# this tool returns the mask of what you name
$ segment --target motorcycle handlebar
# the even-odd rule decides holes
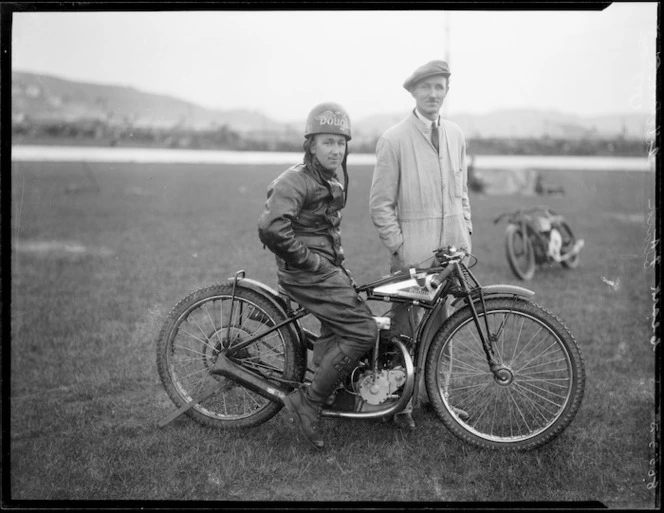
[[[545,205],[539,205],[534,207],[526,209],[522,209],[510,212],[506,212],[501,214],[493,220],[494,224],[496,224],[505,217],[517,218],[521,216],[533,214],[537,212],[543,212],[549,216],[554,216],[558,214]]]
[[[452,260],[461,259],[467,256],[470,254],[466,248],[462,247],[458,249],[453,246],[449,246],[445,248],[440,248],[434,252],[437,260],[442,264],[446,264],[452,261]]]
[[[454,268],[452,266],[448,266],[443,270],[439,273],[432,276],[430,284],[434,288],[438,288],[448,277],[452,272]]]
[[[509,215],[511,215],[511,213],[503,213],[494,219],[493,223],[496,224],[502,220],[505,217]]]

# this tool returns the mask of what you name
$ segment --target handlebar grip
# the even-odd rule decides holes
[[[448,277],[453,271],[453,266],[450,265],[436,275],[432,276],[431,284],[434,288],[438,288]]]

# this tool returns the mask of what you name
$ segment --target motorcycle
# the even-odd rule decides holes
[[[557,214],[546,206],[538,206],[530,209],[504,213],[493,220],[495,225],[503,219],[508,216],[508,224],[506,230],[505,247],[507,259],[511,270],[517,278],[527,281],[533,278],[537,265],[541,266],[547,264],[560,263],[564,269],[575,269],[579,263],[579,254],[585,243],[583,239],[577,239],[562,215]]]
[[[374,317],[380,330],[374,346],[357,364],[320,413],[325,418],[372,419],[387,418],[403,410],[412,397],[417,406],[418,390],[423,386],[439,420],[458,438],[477,447],[499,450],[531,450],[552,441],[566,429],[580,408],[585,388],[585,370],[583,358],[572,333],[557,316],[531,300],[534,292],[519,286],[502,284],[481,286],[470,270],[478,260],[463,249],[450,247],[436,250],[433,267],[403,270],[354,288],[368,300],[408,304],[423,309],[411,337],[393,332],[390,317]],[[314,370],[307,367],[307,356],[318,336],[301,324],[308,311],[261,282],[247,278],[243,270],[227,281],[195,291],[177,304],[168,315],[157,339],[156,350],[158,372],[165,391],[178,409],[158,424],[163,427],[183,413],[203,425],[222,428],[250,428],[268,421],[282,409],[284,398],[296,387],[307,385]],[[447,307],[454,311],[446,318],[442,314]]]

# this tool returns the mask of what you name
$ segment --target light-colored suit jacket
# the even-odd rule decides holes
[[[465,138],[459,126],[447,120],[441,120],[439,131],[440,154],[438,156],[431,141],[431,127],[418,118],[413,112],[409,117],[386,131],[377,143],[375,167],[370,195],[370,209],[371,217],[381,239],[392,255],[396,252],[406,265],[429,266],[433,261],[433,253],[437,248],[449,245],[464,246],[471,252],[470,234],[472,230],[471,214],[468,194]]]

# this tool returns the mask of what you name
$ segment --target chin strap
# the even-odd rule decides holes
[[[342,166],[344,177],[344,207],[346,206],[349,188],[349,175],[348,175],[346,163],[348,154],[348,150],[347,149],[344,158],[342,162]]]
[[[347,200],[349,188],[349,176],[347,170],[347,164],[348,150],[346,147],[346,152],[342,161],[341,167],[342,167],[344,178],[344,202],[343,206],[345,207]],[[308,152],[305,152],[304,158],[303,160],[304,164],[313,167],[317,165],[320,166],[317,159]]]

